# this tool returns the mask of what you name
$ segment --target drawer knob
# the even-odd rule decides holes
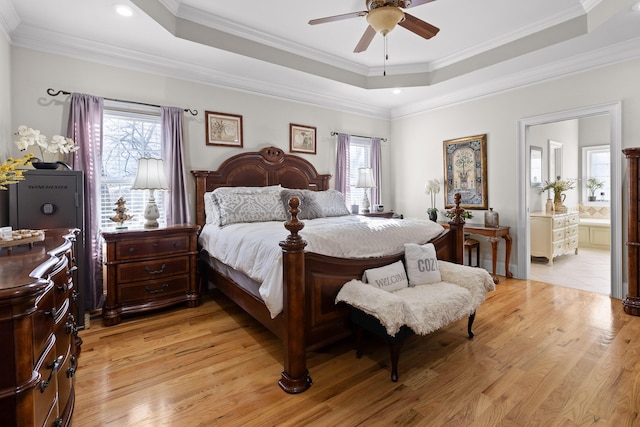
[[[152,289],[151,287],[147,286],[145,286],[145,290],[150,294],[155,294],[163,292],[169,285],[168,283],[163,283],[160,288],[156,289]]]
[[[68,284],[66,283],[61,284],[63,285],[57,286],[56,286],[58,290],[64,293],[68,291]]]
[[[45,315],[50,316],[53,318],[55,318],[57,314],[58,311],[57,310],[55,307],[52,307],[51,311],[45,312]]]
[[[49,385],[54,374],[58,369],[61,364],[62,364],[64,357],[63,355],[59,355],[53,363],[49,368],[50,369],[51,369],[49,376],[47,380],[40,383],[40,389],[41,393],[43,393]]]
[[[78,271],[78,267],[74,265],[75,266],[73,266],[67,270],[67,275],[72,275],[77,269]]]
[[[130,253],[132,253],[136,250],[135,249],[134,247],[130,247],[129,250]]]
[[[160,268],[159,270],[152,270],[147,266],[145,266],[145,272],[146,270],[148,274],[153,275],[159,274],[163,273],[166,267],[166,264],[163,263]]]

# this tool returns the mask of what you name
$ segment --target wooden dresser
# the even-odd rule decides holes
[[[76,300],[78,293],[76,286],[78,274],[74,253],[77,230],[46,230],[46,239],[41,242],[13,247],[10,255],[4,248],[0,254],[0,426],[66,426],[70,424],[75,401],[74,388],[74,379],[81,342],[77,334],[78,328],[74,317]]]
[[[554,214],[541,212],[535,212],[530,214],[530,230],[531,252],[531,257],[544,257],[548,259],[548,264],[552,266],[554,257],[573,252],[573,253],[578,254],[578,236],[579,216],[579,212],[571,212],[558,214]]]
[[[125,230],[102,233],[105,243],[103,247],[103,275],[107,290],[106,302],[103,307],[103,322],[107,327],[121,322],[121,315],[143,312],[186,301],[187,306],[194,307],[200,303],[200,294],[197,277],[197,234],[200,226],[192,225],[177,225],[153,229]]]

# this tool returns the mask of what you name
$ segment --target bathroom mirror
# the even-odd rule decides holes
[[[548,178],[550,182],[555,181],[561,179],[557,177],[562,177],[562,164],[563,160],[562,151],[563,144],[557,141],[549,140],[549,174]]]
[[[538,187],[542,186],[542,172],[543,174],[542,165],[542,148],[540,147],[530,146],[530,168],[531,172],[530,177],[530,185],[533,187]]]

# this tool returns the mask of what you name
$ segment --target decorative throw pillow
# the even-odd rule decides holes
[[[349,215],[350,213],[346,206],[346,202],[342,193],[334,189],[330,189],[325,191],[320,191],[313,193],[322,211],[323,216],[329,217]]]
[[[283,206],[287,214],[287,218],[289,218],[289,201],[291,197],[298,197],[299,201],[300,201],[298,219],[303,220],[307,220],[324,217],[322,210],[315,197],[315,192],[308,190],[283,189],[280,194]]]
[[[219,191],[215,190],[213,195],[215,204],[219,213],[219,225],[223,226],[236,223],[251,222],[280,221],[285,221],[287,217],[283,207],[278,193],[272,191],[256,192],[252,192],[248,193],[241,190],[239,192],[227,191]]]
[[[435,247],[431,242],[423,245],[413,244],[405,244],[405,259],[410,286],[414,286],[427,284],[436,283],[441,281],[441,275],[438,266]]]
[[[214,200],[213,192],[207,192],[204,194],[205,216],[207,224],[219,224],[219,213]]]
[[[362,281],[377,288],[390,292],[392,292],[403,288],[407,288],[409,285],[403,263],[400,260],[389,265],[377,268],[365,270]]]

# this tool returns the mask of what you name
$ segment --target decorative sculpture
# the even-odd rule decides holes
[[[116,229],[127,229],[127,226],[124,225],[124,222],[133,218],[133,215],[127,213],[128,209],[126,206],[126,199],[123,197],[121,197],[115,202],[116,208],[112,209],[117,213],[113,217],[109,218],[113,221],[117,223]]]

